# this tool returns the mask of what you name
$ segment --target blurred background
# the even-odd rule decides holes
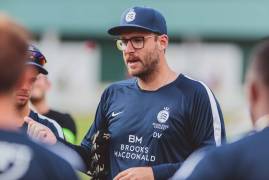
[[[114,25],[118,25],[121,13],[127,8],[136,5],[153,7],[159,10],[166,17],[170,42],[167,52],[167,59],[171,67],[176,71],[187,75],[204,82],[212,89],[220,103],[224,114],[226,130],[230,142],[251,129],[251,124],[249,119],[243,84],[250,51],[256,41],[267,36],[269,31],[268,14],[269,1],[263,0],[228,0],[224,1],[208,0],[199,1],[191,0],[169,0],[163,1],[149,0],[145,1],[119,0],[108,1],[104,0],[48,0],[44,1],[38,0],[0,0],[0,11],[6,13],[22,23],[34,33],[34,44],[44,53],[48,61],[49,78],[52,82],[52,88],[49,94],[49,103],[53,108],[71,113],[76,119],[79,135],[78,144],[90,126],[102,92],[109,83],[127,78],[127,73],[124,66],[121,52],[117,50],[114,39],[108,36],[107,29]]]

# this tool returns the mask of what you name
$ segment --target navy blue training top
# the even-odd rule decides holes
[[[9,179],[32,180],[74,180],[78,179],[77,175],[70,165],[64,160],[48,150],[33,142],[25,135],[20,133],[9,132],[0,130],[0,152],[1,156],[0,161],[0,179]]]
[[[152,166],[155,179],[167,179],[172,176],[186,158],[194,151],[199,148],[209,145],[217,146],[224,142],[226,138],[222,114],[218,103],[209,88],[202,83],[191,79],[181,74],[176,80],[166,85],[155,91],[146,91],[139,88],[136,79],[125,80],[111,85],[103,93],[96,113],[95,120],[82,142],[82,147],[90,149],[91,145],[90,140],[91,136],[98,130],[107,127],[112,136],[109,148],[110,162],[110,173],[108,179],[112,179],[120,172],[131,167]]]

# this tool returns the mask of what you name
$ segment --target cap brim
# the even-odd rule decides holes
[[[33,62],[28,62],[27,65],[32,65],[36,67],[38,69],[39,73],[46,75],[48,74],[48,72],[45,68],[38,64]]]
[[[42,67],[37,67],[40,73],[46,75],[48,74],[48,71]]]
[[[155,33],[160,34],[159,32],[153,30],[142,26],[129,24],[129,25],[120,26],[116,26],[109,29],[108,32],[111,35],[117,36],[121,34],[123,32],[129,30],[135,30],[146,31]]]

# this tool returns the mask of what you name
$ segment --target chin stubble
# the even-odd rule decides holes
[[[153,52],[146,55],[148,56],[145,56],[145,62],[147,63],[142,63],[144,68],[144,70],[142,72],[138,73],[135,75],[133,75],[139,78],[143,79],[149,76],[155,71],[156,71],[156,68],[159,63],[160,59],[158,54]]]

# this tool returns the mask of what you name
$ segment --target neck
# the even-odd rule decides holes
[[[32,102],[32,103],[34,107],[37,111],[37,112],[41,114],[45,114],[49,111],[49,107],[45,100],[46,99],[41,99],[43,100]]]
[[[268,114],[269,114],[269,96],[267,96],[266,91],[265,93],[259,101],[257,101],[257,103],[252,106],[252,119],[254,125],[257,121],[261,118]]]
[[[169,67],[166,62],[166,60],[163,60],[162,63],[157,66],[156,70],[155,70],[148,75],[144,77],[141,78],[140,76],[138,79],[138,84],[140,88],[144,90],[153,91],[157,90],[162,87],[170,83],[176,79],[177,78],[177,74],[169,68]]]
[[[16,130],[16,122],[20,119],[18,115],[14,106],[14,103],[12,95],[7,95],[9,96],[4,95],[0,95],[0,100],[1,98],[0,105],[0,128],[2,129],[9,130],[13,131]]]
[[[17,126],[20,127],[23,125],[24,121],[24,117],[29,116],[30,112],[29,101],[25,106],[21,107],[17,107],[17,112],[20,118],[19,119],[17,122]]]

